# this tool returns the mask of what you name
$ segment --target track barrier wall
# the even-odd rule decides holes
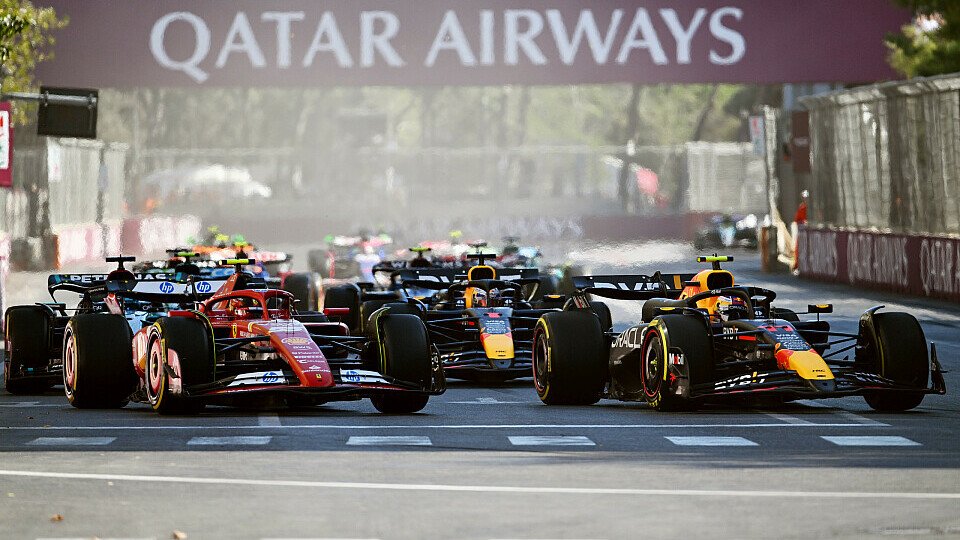
[[[911,235],[801,227],[799,234],[799,270],[801,277],[893,292],[960,302],[960,238]]]

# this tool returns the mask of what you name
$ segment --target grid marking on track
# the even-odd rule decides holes
[[[758,443],[742,437],[730,436],[667,436],[666,439],[678,446],[758,446]]]
[[[596,446],[595,442],[585,436],[509,436],[508,439],[512,445],[517,446]]]
[[[821,438],[838,446],[920,446],[922,444],[907,438],[900,436],[821,436]]]
[[[228,436],[226,437],[194,437],[187,441],[186,445],[213,446],[224,446],[265,445],[271,442],[272,436]]]
[[[432,442],[430,438],[426,436],[350,436],[346,444],[350,446],[431,446]]]
[[[101,446],[108,445],[115,441],[117,437],[39,437],[25,444],[29,446]]]

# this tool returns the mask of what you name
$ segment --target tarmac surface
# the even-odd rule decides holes
[[[929,396],[917,410],[899,414],[872,413],[861,398],[797,402],[768,409],[709,407],[693,413],[659,413],[642,405],[605,401],[589,407],[548,407],[540,403],[528,379],[492,386],[453,382],[418,415],[382,416],[366,401],[333,403],[317,408],[245,410],[211,407],[196,417],[158,417],[142,404],[111,411],[75,410],[57,388],[41,396],[13,396],[0,391],[0,538],[352,538],[375,539],[462,538],[470,539],[787,538],[960,537],[960,307],[956,305],[758,273],[756,255],[737,253],[738,261],[729,265],[741,282],[767,286],[781,293],[778,305],[802,311],[808,303],[833,302],[837,312],[829,317],[839,331],[855,331],[858,314],[877,303],[916,314],[946,369],[947,396]],[[680,244],[592,249],[575,253],[597,272],[645,272],[695,269],[692,250]],[[619,302],[611,304],[618,327],[628,324],[639,307]],[[31,277],[15,276],[11,289],[31,290]]]

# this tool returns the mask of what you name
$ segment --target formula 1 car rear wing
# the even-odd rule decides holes
[[[627,300],[644,300],[652,298],[677,298],[683,289],[684,283],[693,279],[695,274],[670,274],[657,272],[651,276],[643,275],[611,275],[589,276],[576,276],[572,278],[574,288],[581,292],[612,299]]]
[[[113,293],[118,297],[151,302],[174,303],[181,303],[201,300],[212,297],[228,280],[201,280],[180,281],[166,280],[138,281],[131,280],[125,281],[107,281],[104,286],[107,293]]]
[[[453,284],[467,279],[467,268],[405,268],[397,270],[394,274],[403,285],[439,290],[444,290]],[[496,268],[497,279],[504,281],[528,282],[532,280],[537,280],[539,276],[539,270],[535,268]]]
[[[60,290],[79,293],[85,293],[91,288],[106,285],[110,274],[53,274],[48,277],[48,291],[51,295]],[[134,280],[139,282],[160,281],[170,281],[174,279],[174,274],[168,273],[133,273]]]

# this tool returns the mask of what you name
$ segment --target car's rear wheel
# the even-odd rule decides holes
[[[399,381],[419,386],[424,392],[392,392],[375,395],[371,399],[374,406],[379,412],[394,414],[408,414],[424,409],[429,399],[428,391],[432,381],[432,365],[429,340],[425,326],[419,317],[407,314],[388,314],[381,323],[381,373]]]
[[[319,302],[319,276],[312,273],[296,273],[288,275],[283,281],[282,290],[292,293],[297,302],[297,309],[305,311],[313,311],[317,310]]]
[[[49,365],[49,342],[50,322],[43,308],[39,306],[16,306],[7,310],[5,323],[6,333],[6,356],[4,368],[4,382],[6,390],[11,394],[20,395],[42,393],[53,384],[47,379],[30,378],[20,377],[23,368],[42,368]]]
[[[604,336],[599,319],[592,312],[584,311],[548,312],[540,318],[534,330],[533,371],[534,386],[541,401],[549,405],[586,405],[596,403],[601,398],[605,383],[604,364],[607,360]]]
[[[910,314],[898,312],[886,312],[873,314],[874,335],[868,332],[863,336],[864,348],[858,352],[858,361],[866,361],[878,375],[900,384],[914,387],[920,390],[926,389],[929,377],[928,352],[925,336],[917,319]],[[874,410],[894,412],[910,410],[920,405],[925,395],[923,391],[889,391],[877,390],[864,393],[865,402]]]
[[[713,376],[713,353],[711,339],[704,322],[694,316],[669,314],[656,317],[645,331],[641,343],[641,377],[644,397],[650,406],[661,411],[689,410],[696,407],[691,398],[690,388],[695,385],[711,381]]]
[[[215,375],[215,362],[211,330],[205,321],[187,317],[162,317],[148,331],[148,345],[145,375],[147,401],[154,410],[161,414],[197,414],[203,407],[203,402],[184,394],[188,387],[213,382]]]
[[[324,295],[323,308],[348,308],[350,313],[340,319],[349,327],[352,334],[358,334],[360,327],[360,291],[357,286],[352,284],[331,287],[324,290]]]
[[[63,351],[63,380],[66,397],[73,406],[79,408],[116,408],[123,407],[137,387],[137,375],[133,365],[132,342],[132,333],[127,321],[123,316],[108,314],[83,314],[72,317],[65,328]]]

